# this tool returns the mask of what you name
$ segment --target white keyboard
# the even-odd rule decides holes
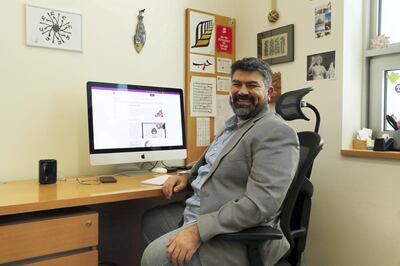
[[[159,176],[149,179],[141,181],[141,183],[145,184],[156,185],[163,185],[166,180],[171,176],[169,175],[162,175],[160,176]]]

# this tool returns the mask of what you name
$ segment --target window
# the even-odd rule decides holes
[[[400,7],[400,0],[380,0],[379,7],[380,5],[379,12],[379,31],[378,31],[380,35],[384,34],[386,36],[390,37],[390,43],[400,43],[400,32],[398,28],[399,26],[398,18]]]
[[[400,114],[400,69],[394,69],[392,70],[386,70],[384,73],[384,99],[385,97],[384,105],[385,115],[395,115],[395,116]],[[386,120],[384,126],[384,130],[391,130],[392,128]],[[396,116],[396,120],[400,117]]]
[[[400,8],[400,0],[370,0],[370,17],[369,34],[371,39],[378,34],[388,36],[390,43],[388,48],[369,49],[365,52],[368,66],[368,86],[369,90],[368,114],[368,127],[374,129],[379,135],[381,131],[392,131],[393,129],[385,120],[385,115],[393,115],[400,119],[400,29],[400,21],[397,13]]]

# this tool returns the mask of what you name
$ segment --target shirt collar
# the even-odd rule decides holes
[[[251,119],[243,120],[239,118],[235,115],[234,115],[228,119],[225,123],[226,128],[229,128],[240,127],[248,121]]]

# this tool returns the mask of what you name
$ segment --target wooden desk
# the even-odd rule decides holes
[[[140,181],[154,177],[150,174],[146,176],[129,177],[125,176],[116,176],[118,183],[109,183],[94,185],[85,185],[79,184],[75,178],[66,178],[65,181],[59,181],[55,184],[44,185],[40,185],[37,180],[14,181],[6,183],[0,183],[0,216],[4,215],[24,213],[45,210],[57,209],[71,207],[97,204],[161,196],[161,186],[145,185]]]
[[[158,197],[162,195],[160,186],[146,185],[141,183],[141,181],[155,176],[151,175],[134,177],[116,176],[118,182],[93,185],[82,185],[74,178],[69,178],[50,185],[39,185],[37,180],[14,181],[0,184],[0,229],[7,233],[11,241],[20,236],[30,238],[22,231],[18,236],[14,233],[8,233],[19,229],[36,232],[35,239],[38,235],[37,231],[42,228],[41,223],[48,223],[49,219],[31,218],[44,211],[62,209],[81,206],[93,206],[95,213],[99,212],[99,224],[103,226],[103,231],[100,225],[100,241],[99,246],[103,245],[105,256],[110,257],[115,260],[121,258],[121,253],[111,254],[109,246],[115,246],[115,243],[101,243],[102,239],[113,242],[114,238],[119,238],[115,234],[122,234],[131,237],[133,232],[137,235],[140,228],[130,229],[135,226],[128,218],[125,210],[131,207],[121,210],[119,202],[145,198]],[[95,238],[90,245],[92,251],[60,257],[48,259],[49,265],[71,265],[71,261],[76,260],[73,265],[92,265],[97,264],[97,232],[90,235]],[[28,259],[34,257],[72,249],[57,248],[55,244],[51,245],[52,251],[47,253],[39,250],[38,245],[29,248],[17,244],[0,257],[5,262],[9,257],[11,262],[17,259]],[[19,221],[11,228],[4,226],[4,220],[20,216],[29,213],[30,219],[28,223]],[[54,223],[62,229],[67,219],[85,219],[86,212],[78,215],[53,219]],[[137,250],[136,258],[131,257],[126,260],[118,265],[135,265],[132,261],[139,261],[141,250]],[[109,206],[111,202],[113,213],[108,210],[102,215],[102,206]],[[132,253],[132,246],[128,246],[122,254]],[[29,224],[31,222],[33,230],[26,227],[21,227],[21,224]],[[20,243],[31,242],[27,239],[21,241],[12,241]],[[47,234],[45,229],[41,234],[45,238]],[[114,219],[112,223],[107,223],[110,217]],[[140,211],[134,219],[140,219]],[[48,239],[43,239],[42,244],[48,242]],[[83,235],[78,230],[76,236]],[[55,239],[55,243],[62,242]],[[118,229],[113,225],[117,223]],[[13,253],[14,257],[7,255]],[[138,248],[136,243],[133,248]],[[100,258],[102,251],[100,247]],[[92,220],[96,221],[97,216]],[[129,253],[125,251],[131,249]]]

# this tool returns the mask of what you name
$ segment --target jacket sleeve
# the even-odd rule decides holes
[[[217,235],[226,233],[237,232],[252,227],[257,226],[267,218],[272,217],[277,214],[285,197],[296,171],[299,159],[299,146],[296,132],[289,126],[285,124],[278,124],[274,129],[262,137],[251,142],[251,156],[252,162],[245,193],[239,198],[232,200],[221,206],[219,210],[209,213],[200,215],[198,219],[198,224],[201,240],[205,242]]]

